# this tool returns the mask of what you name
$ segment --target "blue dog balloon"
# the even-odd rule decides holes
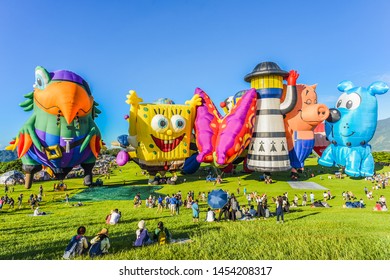
[[[338,90],[343,92],[337,101],[336,108],[330,109],[330,115],[325,124],[325,129],[327,137],[331,144],[326,148],[318,162],[321,165],[328,167],[337,165],[344,166],[346,174],[353,177],[366,176],[372,176],[374,173],[374,161],[371,152],[371,147],[368,143],[372,138],[376,130],[378,110],[376,95],[386,93],[389,88],[387,84],[383,82],[374,82],[368,88],[360,87],[354,87],[351,81],[343,81],[338,86]]]

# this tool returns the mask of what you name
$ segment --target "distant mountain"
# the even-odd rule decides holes
[[[373,152],[374,151],[390,151],[390,118],[385,119],[377,121],[377,126],[375,134],[373,138],[369,143],[372,147]]]
[[[0,162],[7,162],[12,161],[17,159],[17,155],[16,151],[0,150]]]

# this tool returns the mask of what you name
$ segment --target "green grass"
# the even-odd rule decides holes
[[[328,174],[332,174],[336,169],[326,169],[316,165],[316,159],[308,159],[306,167],[314,171],[316,177],[302,180],[316,182],[330,189],[335,198],[329,201],[331,208],[318,208],[304,207],[292,208],[290,213],[285,215],[285,224],[277,224],[275,217],[263,220],[211,223],[203,222],[208,206],[206,202],[200,202],[201,218],[200,223],[192,223],[192,210],[181,207],[179,216],[171,217],[168,211],[157,214],[156,209],[133,208],[132,196],[129,200],[90,201],[81,207],[72,207],[64,203],[65,192],[52,191],[54,181],[42,183],[45,196],[40,208],[51,214],[40,217],[31,217],[32,211],[27,205],[27,199],[30,193],[38,193],[39,183],[34,184],[31,190],[27,190],[22,186],[15,186],[15,191],[10,195],[17,201],[18,193],[24,193],[24,209],[9,209],[6,204],[0,212],[1,227],[0,240],[0,259],[10,259],[25,260],[33,259],[56,260],[61,259],[65,247],[80,225],[85,225],[87,229],[86,236],[90,239],[103,227],[109,227],[111,245],[110,254],[103,259],[120,260],[124,259],[153,260],[163,259],[196,260],[223,260],[227,259],[248,260],[254,259],[279,260],[390,260],[388,250],[390,243],[390,217],[388,212],[376,212],[371,210],[376,200],[366,200],[363,189],[366,185],[370,189],[373,184],[363,179],[328,179]],[[223,184],[215,186],[205,182],[203,173],[186,176],[187,182],[173,186],[165,185],[155,192],[163,194],[172,194],[180,190],[184,194],[193,189],[196,195],[202,191],[207,192],[215,188],[222,188],[236,194],[239,175],[241,179],[241,193],[238,197],[240,203],[245,204],[246,200],[242,193],[244,186],[250,192],[267,193],[269,198],[279,195],[287,191],[291,201],[295,193],[302,196],[304,190],[292,189],[287,183],[289,176],[288,172],[274,174],[275,184],[267,185],[258,180],[259,173],[226,175]],[[153,230],[160,219],[169,228],[175,238],[191,238],[192,243],[161,246],[154,245],[142,248],[133,248],[138,221],[145,219],[148,230]],[[121,171],[114,169],[110,179],[103,179],[105,186],[121,186],[126,179],[126,185],[147,186],[147,178],[141,175],[140,169],[134,164],[127,164]],[[352,191],[358,198],[362,197],[367,204],[365,209],[343,209],[342,191]],[[118,208],[122,213],[122,220],[117,226],[106,226],[104,219],[112,208]],[[85,189],[81,179],[67,179],[70,197]],[[376,198],[383,194],[390,199],[390,186],[384,190],[377,190],[373,192]],[[314,191],[317,200],[322,198],[323,191]],[[376,172],[388,172],[390,168],[386,167]],[[271,203],[270,208],[273,212],[276,206]],[[308,194],[312,191],[305,190]]]

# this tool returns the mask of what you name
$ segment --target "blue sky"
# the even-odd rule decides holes
[[[243,79],[259,62],[274,61],[284,70],[296,69],[300,74],[299,83],[318,84],[317,90],[319,102],[333,107],[338,97],[337,84],[346,79],[353,81],[355,85],[366,86],[379,79],[390,84],[390,1],[342,1],[301,1],[254,1],[213,0],[185,1],[132,0],[94,1],[32,1],[0,0],[0,80],[2,85],[0,119],[0,149],[4,148],[32,114],[21,109],[18,104],[24,101],[23,95],[32,90],[35,66],[40,65],[50,71],[65,69],[77,73],[87,80],[102,113],[96,121],[107,144],[128,131],[127,122],[122,118],[129,112],[129,106],[125,103],[126,95],[133,88],[145,102],[151,102],[161,97],[168,97],[180,104],[191,98],[196,87],[200,87],[210,95],[215,104],[249,86]],[[390,92],[379,97],[379,119],[390,117]]]

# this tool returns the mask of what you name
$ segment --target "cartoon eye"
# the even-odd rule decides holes
[[[182,116],[178,115],[173,115],[171,119],[172,128],[174,132],[178,132],[182,131],[185,127],[186,126],[186,122],[184,118]]]
[[[345,94],[345,93],[341,95],[337,103],[337,108],[345,108],[349,110],[353,110],[359,107],[359,106],[361,102],[361,97],[357,93]]]
[[[37,67],[35,73],[35,82],[34,87],[38,88],[42,90],[46,87],[49,82],[49,78],[48,74],[45,69],[44,69],[41,67]]]
[[[339,108],[340,107],[342,103],[342,99],[340,99],[337,101],[336,108]]]
[[[312,104],[312,100],[310,99],[309,99],[305,101],[305,104],[310,105]]]
[[[159,133],[164,133],[167,129],[169,125],[169,123],[168,119],[164,116],[160,114],[157,114],[159,115],[155,115],[152,119],[151,124],[152,129]]]

